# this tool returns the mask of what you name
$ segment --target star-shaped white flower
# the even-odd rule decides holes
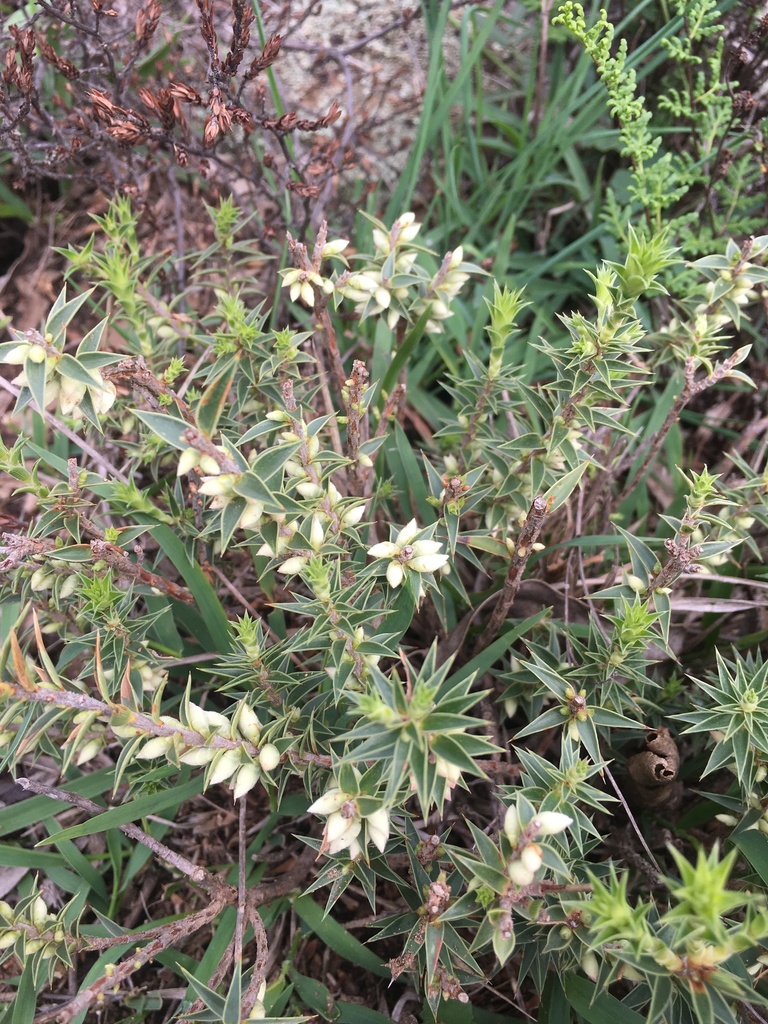
[[[394,541],[382,542],[369,549],[368,554],[374,558],[390,559],[386,574],[389,583],[394,589],[402,583],[406,571],[410,570],[419,573],[433,573],[447,563],[448,555],[441,552],[441,543],[426,539],[418,540],[414,539],[423,531],[414,518],[400,531]]]

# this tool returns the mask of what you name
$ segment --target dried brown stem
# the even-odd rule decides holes
[[[538,538],[549,511],[547,500],[538,495],[534,500],[524,522],[515,545],[515,549],[510,561],[502,591],[485,629],[478,639],[477,650],[481,650],[488,646],[498,634],[518,592],[524,571],[532,551],[532,546]]]
[[[195,603],[194,595],[187,589],[174,582],[156,574],[131,561],[127,554],[118,546],[102,540],[93,540],[90,544],[91,550],[96,560],[102,560],[117,572],[118,576],[151,587],[172,598],[191,605]]]
[[[347,420],[347,448],[346,453],[352,464],[349,473],[349,493],[360,496],[364,494],[367,480],[371,475],[371,467],[364,466],[359,462],[360,444],[366,440],[369,433],[367,411],[364,400],[370,374],[362,361],[354,360],[351,375],[346,382],[344,391]]]

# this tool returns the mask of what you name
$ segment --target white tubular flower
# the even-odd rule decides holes
[[[446,780],[446,789],[449,790],[453,789],[461,777],[461,771],[459,767],[447,761],[438,755],[436,755],[435,762],[435,768],[436,774]]]
[[[215,734],[228,736],[230,731],[230,723],[227,717],[218,712],[206,710],[190,701],[188,707],[188,721],[190,728],[205,737]]]
[[[282,287],[289,287],[291,302],[300,297],[303,303],[309,307],[314,307],[314,296],[313,283],[322,289],[324,284],[322,277],[314,271],[307,271],[294,268],[283,273]]]
[[[336,786],[324,794],[309,807],[309,811],[327,817],[321,848],[321,852],[331,856],[343,850],[348,850],[350,858],[354,860],[363,853],[363,848],[358,840],[365,824],[365,843],[372,842],[380,852],[384,851],[390,832],[389,811],[383,807],[362,818],[354,795],[343,792]]]
[[[304,568],[309,560],[307,557],[299,556],[294,556],[289,558],[276,568],[276,571],[285,575],[294,575],[300,573]]]
[[[520,860],[513,860],[507,866],[507,875],[514,884],[520,887],[528,885],[534,881],[534,873],[529,870]]]
[[[415,220],[415,214],[409,211],[401,215],[394,224],[399,228],[398,237],[398,242],[411,242],[418,234],[422,225]]]
[[[259,718],[250,706],[246,702],[241,702],[236,720],[237,724],[237,728],[244,738],[254,743],[258,743],[261,730],[261,724]]]
[[[328,817],[323,838],[323,848],[330,856],[350,847],[362,830],[362,820],[355,814],[350,817],[345,817],[343,810],[332,814]],[[358,849],[360,844],[356,844]]]
[[[115,401],[117,393],[115,385],[110,381],[103,381],[103,387],[90,389],[91,398],[94,409],[97,414],[104,414],[111,408]]]
[[[239,767],[241,754],[239,748],[235,749],[228,749],[217,755],[211,774],[208,781],[211,786],[224,781],[230,778]]]
[[[216,750],[212,748],[203,746],[189,748],[178,756],[180,761],[191,766],[199,767],[204,766],[210,763],[216,755]]]
[[[463,261],[463,246],[458,246],[453,251],[448,266],[449,270],[453,270],[459,266]]]
[[[367,837],[382,854],[384,852],[390,831],[390,826],[389,813],[384,807],[369,815],[364,819],[366,824]]]
[[[325,534],[324,528],[318,516],[316,514],[312,519],[309,542],[311,547],[315,552],[319,552],[323,546]]]
[[[365,503],[360,505],[352,506],[343,513],[340,522],[342,528],[351,527],[357,525],[363,517],[365,510]]]
[[[532,823],[536,829],[538,835],[543,836],[554,835],[564,830],[573,823],[573,819],[567,815],[557,812],[544,811],[538,814]]]
[[[349,240],[339,239],[327,241],[322,250],[321,255],[323,259],[329,258],[340,255],[345,250],[349,244]]]
[[[521,836],[521,830],[518,813],[515,805],[510,805],[506,812],[503,829],[509,840],[513,846],[517,846]]]
[[[163,756],[168,752],[173,742],[173,737],[169,736],[157,736],[149,740],[137,753],[136,757],[143,759],[152,759]]]
[[[84,397],[86,392],[86,385],[67,376],[62,376],[59,395],[59,404],[62,415],[71,415],[76,406],[78,406]]]
[[[530,871],[534,873],[542,866],[543,860],[543,856],[541,848],[536,843],[532,843],[523,848],[519,856],[520,862]]]
[[[30,347],[27,343],[21,343],[10,349],[2,359],[3,363],[11,365],[23,365],[29,353]]]
[[[241,477],[239,473],[228,472],[212,476],[204,476],[201,481],[199,492],[212,497],[209,508],[213,510],[222,509],[226,507],[234,496],[234,487]]]
[[[247,504],[246,509],[242,513],[238,522],[238,526],[242,529],[255,530],[259,524],[263,515],[264,509],[264,505],[261,503],[252,499],[247,499]]]
[[[199,464],[200,459],[200,455],[196,449],[189,447],[180,454],[177,470],[177,476],[185,475],[196,468]]]
[[[259,770],[252,762],[241,766],[233,777],[232,781],[233,797],[235,800],[239,799],[252,789],[258,783],[260,776]]]
[[[421,531],[414,518],[399,533],[394,541],[378,543],[368,550],[368,554],[374,558],[387,558],[391,560],[386,572],[388,583],[394,588],[401,585],[406,570],[411,570],[420,573],[433,573],[447,563],[449,555],[440,553],[441,544],[431,540],[413,540]]]
[[[324,816],[339,811],[348,798],[348,795],[343,792],[337,787],[330,789],[314,802],[308,809],[309,812]]]

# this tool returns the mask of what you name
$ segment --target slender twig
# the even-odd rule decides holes
[[[197,884],[212,897],[217,897],[222,895],[232,901],[236,895],[234,890],[211,874],[202,866],[194,863],[182,855],[177,853],[132,823],[119,826],[120,830],[133,839],[139,842]],[[45,785],[24,777],[14,780],[22,789],[72,805],[92,815],[104,814],[105,808],[87,798],[65,790]]]
[[[601,770],[606,775],[620,802],[648,858],[660,877],[663,873],[655,857],[651,851],[634,817],[622,792],[609,768],[605,764]]]
[[[485,629],[478,639],[477,650],[481,650],[488,646],[498,634],[518,592],[525,568],[549,511],[548,504],[544,497],[538,495],[534,500],[523,524],[519,536],[516,541],[501,594]]]

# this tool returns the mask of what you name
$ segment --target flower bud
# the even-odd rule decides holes
[[[208,781],[211,786],[222,782],[230,778],[240,765],[240,749],[229,749],[217,755],[214,766]]]
[[[9,930],[0,935],[0,951],[6,949],[15,944],[21,935],[21,932],[17,930]]]
[[[240,706],[237,721],[237,727],[244,738],[254,743],[258,743],[261,729],[261,724],[258,717],[251,707],[247,703],[243,702]]]
[[[599,973],[599,964],[596,956],[592,951],[588,951],[581,957],[580,965],[585,974],[593,981],[597,981]]]
[[[565,814],[558,812],[545,811],[538,814],[533,823],[538,835],[546,836],[556,834],[564,830],[573,823],[573,819]]]
[[[45,361],[47,357],[46,349],[42,346],[37,344],[34,344],[29,346],[27,357],[30,361],[36,364],[39,364]]]
[[[252,763],[248,763],[239,768],[233,778],[233,782],[232,787],[234,800],[239,799],[252,789],[257,783],[260,777],[259,769]]]
[[[517,809],[515,805],[510,805],[506,812],[503,829],[512,846],[517,846],[521,836],[521,829]]]
[[[101,740],[97,738],[93,738],[84,744],[78,754],[76,761],[76,766],[81,766],[94,758],[102,750],[102,744]]]
[[[520,862],[530,871],[535,874],[540,868],[543,862],[543,857],[541,849],[537,844],[533,843],[524,847],[519,856]]]
[[[174,738],[170,736],[157,736],[148,741],[137,753],[136,757],[143,759],[152,759],[163,756],[167,753],[171,746]]]
[[[36,896],[32,903],[29,912],[29,917],[31,922],[38,932],[44,931],[48,922],[48,909],[46,904],[41,896]]]
[[[260,749],[258,757],[261,768],[266,772],[270,772],[276,768],[280,761],[280,753],[277,747],[273,744],[267,743]]]
[[[183,763],[192,766],[199,767],[207,765],[211,762],[216,755],[216,751],[210,747],[200,746],[195,746],[186,750],[179,756],[179,760]]]
[[[507,865],[507,875],[514,884],[521,887],[531,884],[534,880],[534,873],[529,870],[520,860],[514,860]]]

